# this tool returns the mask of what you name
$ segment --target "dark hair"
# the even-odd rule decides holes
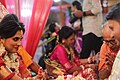
[[[82,8],[82,7],[81,3],[77,1],[73,1],[72,4],[74,6],[76,6],[77,10],[79,10],[83,11]],[[80,22],[82,22],[82,17],[76,17],[74,13],[73,15],[70,19],[69,21],[71,24],[75,22],[76,20],[80,19]],[[81,30],[79,31],[83,31],[83,27],[82,23],[80,24]]]
[[[7,38],[9,38],[15,35],[17,31],[22,30],[24,34],[25,31],[23,23],[19,21],[16,15],[14,14],[7,14],[2,20],[0,23],[0,37],[2,37],[6,39]]]
[[[72,4],[74,7],[75,5],[78,10],[82,10],[82,6],[80,2],[76,1],[73,1]]]
[[[120,2],[118,3],[114,6],[112,8],[108,13],[106,16],[106,20],[115,20],[120,23]]]
[[[58,34],[59,36],[59,42],[62,43],[62,39],[67,39],[74,33],[76,32],[70,27],[68,26],[63,26],[61,30],[60,30]]]
[[[52,22],[49,26],[49,31],[51,32],[55,32],[55,28],[56,26],[55,22]]]

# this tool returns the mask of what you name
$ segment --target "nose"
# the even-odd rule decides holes
[[[115,38],[112,32],[110,34],[111,38]]]
[[[22,43],[20,40],[17,42],[17,46],[18,44],[19,46],[23,44]]]

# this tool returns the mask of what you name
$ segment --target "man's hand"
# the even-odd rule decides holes
[[[112,66],[116,56],[113,54],[107,53],[106,56],[106,63],[107,65],[111,65]]]
[[[80,10],[75,10],[74,13],[76,17],[82,17],[83,16],[83,12]]]

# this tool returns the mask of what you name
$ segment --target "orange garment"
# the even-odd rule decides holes
[[[21,46],[20,46],[18,50],[18,54],[22,57],[23,62],[27,67],[31,65],[33,63],[32,58],[25,49]]]
[[[117,55],[117,52],[112,52],[114,51],[110,50],[109,46],[105,43],[103,43],[102,47],[101,45],[100,54],[100,62],[98,68],[98,70],[105,69],[107,68],[107,65],[105,64],[106,60],[106,54],[108,53]]]

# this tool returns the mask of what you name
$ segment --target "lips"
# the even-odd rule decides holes
[[[19,47],[17,46],[14,47],[17,51]]]

